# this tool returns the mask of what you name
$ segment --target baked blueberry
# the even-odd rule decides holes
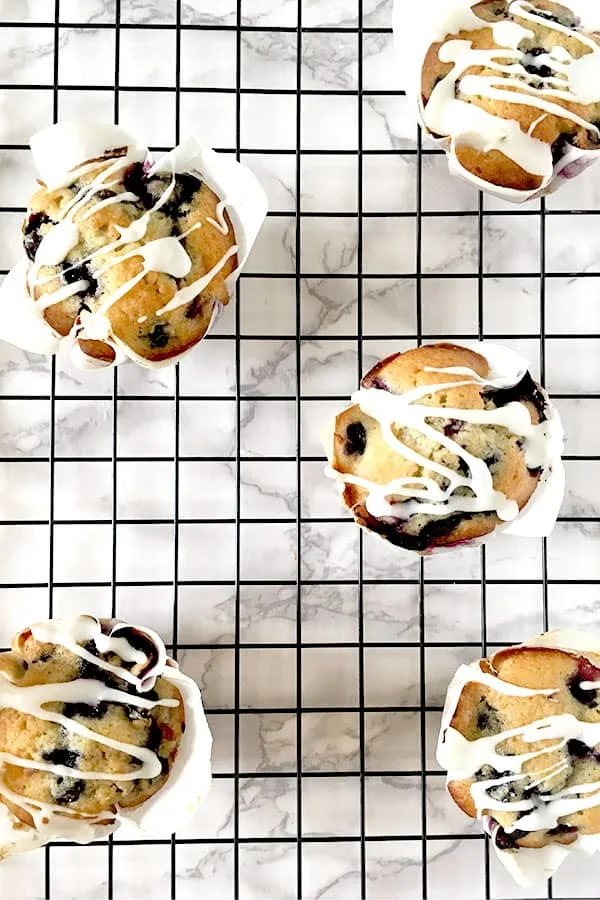
[[[355,455],[363,455],[366,445],[366,431],[364,425],[360,422],[353,422],[348,425],[346,429],[346,441],[344,449],[346,454],[350,456]]]
[[[573,158],[573,147],[595,151],[600,140],[600,93],[594,73],[600,65],[600,40],[592,4],[565,4],[549,0],[483,0],[462,5],[456,0],[438,8],[419,32],[425,51],[415,59],[413,30],[398,16],[397,36],[407,58],[414,60],[415,84],[421,86],[417,98],[423,128],[443,146],[449,157],[450,171],[505,200],[520,202],[546,193],[559,185],[566,151]]]
[[[231,300],[235,279],[248,254],[266,212],[266,198],[254,175],[237,161],[210,153],[191,140],[156,161],[130,136],[118,127],[59,123],[34,135],[30,142],[40,176],[23,225],[23,246],[29,262],[15,267],[4,291],[8,307],[19,293],[26,312],[15,323],[9,314],[2,338],[32,351],[39,343],[41,352],[55,352],[65,344],[75,365],[86,369],[114,365],[129,359],[147,367],[174,361],[204,337],[220,308]],[[74,147],[92,155],[73,164]],[[28,334],[18,332],[33,321]],[[48,328],[38,328],[40,316]],[[221,197],[208,184],[218,185]],[[114,132],[121,140],[109,140]]]
[[[404,549],[427,555],[438,548],[471,544],[522,516],[536,490],[554,490],[553,506],[555,519],[562,496],[560,450],[563,442],[560,424],[546,394],[526,370],[523,360],[496,346],[481,344],[482,352],[450,344],[432,344],[390,356],[375,366],[363,379],[352,404],[341,412],[324,438],[332,475],[338,480],[343,502],[360,525]],[[510,371],[495,370],[492,358]],[[550,487],[549,475],[553,471],[557,479]],[[551,506],[547,525],[553,525]]]
[[[167,658],[164,644],[155,633],[111,620],[99,620],[89,615],[51,620],[33,625],[14,636],[11,653],[0,653],[0,755],[10,755],[10,763],[3,762],[0,789],[0,857],[70,834],[78,843],[86,843],[115,830],[135,810],[135,821],[143,821],[144,809],[165,808],[164,821],[159,814],[151,827],[174,831],[178,819],[185,820],[209,785],[210,738],[196,685]],[[19,702],[12,705],[2,685],[6,682],[18,690]],[[167,796],[178,783],[180,793],[174,803]],[[176,775],[172,769],[179,759]]]
[[[521,645],[497,651],[489,657],[459,668],[449,687],[440,730],[437,754],[438,762],[448,773],[447,788],[456,805],[469,816],[482,818],[500,859],[523,885],[551,875],[571,847],[589,852],[600,849],[600,740],[598,709],[572,690],[574,682],[598,681],[600,670],[600,638],[567,630],[539,635]]]

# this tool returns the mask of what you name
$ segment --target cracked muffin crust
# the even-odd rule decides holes
[[[448,790],[455,803],[469,816],[482,818],[502,861],[524,882],[544,874],[548,877],[564,857],[568,847],[588,852],[600,848],[600,640],[576,632],[556,631],[534,638],[522,645],[498,651],[487,658],[459,668],[449,688],[438,745],[438,761],[448,772]]]
[[[551,183],[556,165],[573,157],[584,158],[578,151],[600,151],[600,33],[600,18],[592,6],[573,1],[570,6],[547,0],[487,0],[474,4],[457,5],[447,22],[439,22],[439,38],[429,45],[421,68],[420,105],[424,125],[433,136],[446,140],[452,170],[468,176],[482,188],[494,187],[514,192],[510,199],[524,199]],[[577,16],[581,9],[585,24]]]
[[[233,287],[266,215],[266,197],[253,173],[238,162],[188,140],[154,162],[147,149],[119,127],[84,123],[61,123],[42,130],[31,138],[31,149],[39,175],[39,189],[33,194],[22,229],[24,259],[10,272],[0,288],[1,338],[31,351],[65,355],[80,368],[95,368],[117,364],[129,359],[147,367],[172,364],[203,338],[219,311],[233,296]]]
[[[81,616],[71,620],[55,619],[33,625],[14,636],[11,652],[0,653],[0,803],[5,809],[0,822],[0,856],[46,842],[68,825],[79,842],[95,839],[98,827],[117,828],[120,818],[141,810],[154,797],[160,803],[167,793],[176,763],[181,776],[190,748],[182,748],[185,734],[189,728],[188,742],[196,736],[200,744],[192,752],[203,754],[204,762],[191,774],[198,786],[204,784],[211,738],[198,732],[198,715],[206,728],[197,687],[167,658],[163,642],[153,632],[110,620]]]
[[[30,278],[30,289],[48,324],[58,335],[67,336],[75,329],[81,350],[90,358],[114,362],[116,349],[107,340],[111,335],[141,358],[159,363],[182,354],[205,335],[218,304],[227,305],[229,298],[226,280],[237,267],[237,249],[231,223],[216,194],[194,173],[153,174],[141,161],[130,161],[125,147],[107,152],[102,159],[85,163],[72,173],[73,182],[54,191],[42,186],[33,196],[23,230],[24,250],[35,268]],[[36,264],[37,253],[44,259],[43,240],[62,224],[72,223],[77,229],[77,242],[57,264]],[[123,240],[122,234],[145,218],[146,228],[138,239]],[[198,284],[208,272],[215,273],[203,287]]]
[[[523,365],[517,372],[511,356],[512,372],[494,373],[483,352],[494,347],[482,344],[482,353],[452,344],[439,343],[395,354],[378,363],[362,380],[360,389],[353,397],[353,403],[337,416],[325,442],[331,469],[340,486],[342,500],[359,524],[403,548],[421,553],[475,541],[516,518],[546,478],[552,466],[560,467],[553,438],[555,419],[547,397]]]

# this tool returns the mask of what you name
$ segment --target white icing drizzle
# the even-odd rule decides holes
[[[523,439],[526,464],[532,468],[547,465],[550,459],[547,422],[532,424],[529,411],[523,403],[513,402],[497,409],[462,409],[418,404],[419,400],[434,393],[470,384],[493,387],[505,386],[505,378],[482,378],[469,368],[453,367],[434,371],[468,376],[468,380],[423,385],[399,395],[377,388],[362,388],[352,395],[352,400],[364,413],[378,422],[382,436],[387,445],[401,456],[442,477],[448,484],[441,485],[428,475],[403,477],[384,484],[329,468],[326,473],[344,483],[357,485],[368,490],[365,505],[368,512],[375,517],[393,516],[398,519],[406,519],[415,514],[446,515],[456,512],[495,512],[502,521],[512,521],[519,513],[518,504],[494,488],[492,476],[484,460],[472,455],[453,439],[432,427],[426,420],[436,417],[489,426],[501,426]],[[462,459],[469,472],[465,475],[456,470],[425,457],[402,442],[393,431],[394,427],[412,429]],[[458,488],[469,489],[469,495],[456,494]],[[402,502],[390,502],[389,497],[408,498]]]
[[[503,768],[513,772],[520,772],[523,764],[529,760],[560,749],[571,739],[577,738],[591,748],[600,742],[600,723],[580,722],[576,717],[570,714],[547,716],[527,725],[505,731],[494,735],[473,740],[469,740],[452,727],[448,729],[438,752],[438,761],[456,777],[463,778],[472,776],[486,763],[497,769]],[[504,741],[517,735],[528,743],[556,739],[555,743],[543,749],[526,753],[511,755],[496,752],[496,747]],[[524,808],[531,809],[536,805],[533,800],[529,800]],[[494,688],[503,694],[502,680],[498,679],[499,686]],[[558,822],[552,820],[552,824],[544,827],[552,827]],[[595,788],[600,790],[600,782]],[[524,828],[521,830],[536,830]]]
[[[114,254],[112,259],[93,273],[98,279],[110,269],[131,257],[142,257],[142,270],[107,296],[102,303],[91,315],[86,316],[86,326],[82,329],[79,323],[74,326],[78,337],[96,337],[111,344],[110,322],[105,317],[111,307],[125,296],[151,272],[165,273],[176,279],[183,279],[191,271],[192,261],[182,245],[182,240],[203,224],[198,222],[181,235],[155,239],[124,253],[118,253],[120,248],[132,243],[142,241],[145,236],[151,216],[167,203],[176,186],[176,172],[171,165],[171,180],[153,206],[136,219],[126,228],[115,226],[120,235],[118,239],[98,249],[72,265],[73,269],[101,255]],[[77,214],[82,222],[108,205],[138,200],[137,195],[124,191],[94,203],[93,199],[96,194],[120,183],[108,180],[135,161],[137,154],[125,155],[113,160],[106,159],[80,166],[70,173],[70,182],[76,182],[83,175],[101,169],[91,182],[81,187],[60,213],[60,221],[48,231],[41,241],[28,277],[29,290],[34,293],[36,288],[52,280],[56,276],[38,277],[41,265],[58,265],[79,242],[79,229],[74,220]],[[210,270],[190,285],[177,290],[171,300],[155,313],[158,317],[190,302],[204,290],[239,248],[234,244]],[[52,292],[41,295],[37,302],[42,310],[70,298],[88,287],[86,280],[78,280]],[[229,229],[225,217],[226,201],[222,200],[216,205],[215,218],[207,217],[205,221],[225,236]],[[139,317],[140,324],[148,318]]]
[[[142,163],[149,177],[155,174],[191,173],[207,185],[220,200],[214,219],[203,221],[224,234],[229,219],[237,246],[235,268],[224,280],[229,299],[234,295],[234,285],[255,241],[267,211],[266,195],[250,169],[226,155],[220,154],[190,138],[154,163],[146,147],[139,146],[134,138],[118,126],[80,121],[51,125],[32,136],[30,142],[33,158],[41,180],[51,191],[73,185],[75,171],[80,178],[112,164],[116,153],[126,153],[131,162]],[[114,333],[106,316],[93,317],[84,310],[79,318],[86,323],[84,328],[78,320],[67,337],[54,332],[33,292],[33,280],[40,286],[55,279],[38,277],[41,262],[31,263],[24,257],[11,271],[0,286],[0,308],[4,315],[3,339],[31,352],[57,354],[64,367],[93,368],[117,365],[130,359],[145,368],[159,368],[171,365],[193,350],[193,345],[178,354],[161,360],[151,360],[137,353]],[[55,241],[54,249],[46,264],[59,265],[74,247],[72,228],[68,239],[64,221],[47,231],[58,232],[53,239],[45,238],[46,245],[42,253],[50,252],[51,240]],[[147,217],[141,216],[126,229],[122,229],[118,240],[99,249],[98,255],[124,250],[126,244],[143,240],[146,235]],[[82,350],[79,338],[92,338],[92,333],[99,335],[114,351],[114,360],[102,360],[87,356]],[[77,222],[98,210],[106,201],[90,199],[77,215]],[[220,305],[209,298],[211,309],[206,332],[218,317]],[[127,200],[122,190],[118,197],[108,198],[115,203]],[[74,264],[78,266],[90,261],[90,256]],[[204,224],[198,222],[187,234]],[[106,181],[104,188],[110,188],[110,179]]]
[[[128,754],[143,764],[130,772],[118,773],[75,770],[71,767],[38,760],[27,759],[7,752],[0,752],[0,760],[18,766],[51,772],[56,775],[70,777],[76,772],[77,778],[115,781],[157,777],[161,771],[161,765],[157,754],[148,749],[107,737],[62,714],[44,709],[44,705],[53,702],[89,704],[93,706],[102,701],[126,704],[149,710],[158,706],[177,707],[180,701],[168,699],[152,702],[116,689],[107,688],[102,682],[92,679],[83,679],[62,684],[37,685],[25,687],[0,682],[0,707],[13,709],[62,726],[66,731],[124,753]]]
[[[535,689],[530,689],[504,681],[491,673],[482,671],[478,664],[476,663],[469,665],[464,664],[459,667],[455,676],[461,685],[461,690],[468,682],[476,682],[498,690],[499,683],[501,680],[502,692],[507,696],[523,697],[542,696],[551,696],[556,693],[559,689],[555,688]]]
[[[600,781],[570,785],[558,791],[519,800],[501,800],[489,796],[490,789],[527,779],[527,788],[536,787],[569,770],[569,762],[560,760],[530,773],[522,771],[526,762],[561,750],[570,740],[577,739],[592,748],[600,743],[600,723],[580,721],[569,713],[547,716],[520,727],[470,741],[450,725],[465,685],[471,682],[479,683],[507,696],[532,697],[538,695],[552,696],[562,688],[529,689],[514,685],[482,670],[479,662],[460,666],[450,684],[442,717],[437,752],[438,763],[448,771],[448,781],[473,777],[482,766],[487,765],[509,774],[473,782],[469,789],[479,817],[483,817],[486,830],[494,837],[499,824],[484,814],[484,810],[521,813],[512,825],[502,826],[508,835],[516,830],[530,832],[555,828],[563,817],[600,805]],[[566,857],[565,848],[533,850],[525,848],[506,850],[495,847],[499,857],[521,884],[530,884],[543,876],[549,877]],[[546,633],[525,642],[522,647],[551,647],[578,655],[587,651],[600,654],[600,644],[590,636],[567,630]],[[516,735],[526,743],[551,742],[541,749],[511,755],[496,751],[503,742]],[[579,835],[571,848],[590,853],[600,849],[600,835]],[[582,690],[599,689],[600,682],[581,682]]]
[[[26,798],[10,789],[3,780],[0,780],[0,793],[5,799],[28,812],[34,822],[34,826],[38,829],[49,822],[49,814],[59,814],[69,816],[80,816],[91,821],[106,820],[107,814],[88,814],[69,809],[69,807],[30,799]]]
[[[109,181],[107,179],[128,167],[133,161],[132,157],[126,154],[112,161],[108,160],[103,160],[97,163],[96,167],[100,169],[99,173],[88,183],[83,186],[59,212],[59,221],[73,221],[76,214],[93,199],[96,194],[103,190],[110,189],[118,185],[119,180]],[[81,176],[79,168],[72,172],[73,183],[77,181]],[[98,210],[96,204],[91,208],[94,212]]]
[[[67,221],[57,223],[43,238],[36,253],[36,266],[45,265],[57,265],[65,259],[66,255],[76,246],[79,241],[79,228],[74,223]]]
[[[129,201],[134,202],[138,200],[137,195],[131,192],[124,191],[112,197],[110,197],[98,202],[90,209],[83,213],[80,217],[81,221],[84,221],[88,219],[101,209],[115,204]]]
[[[582,835],[573,843],[567,846],[557,843],[553,843],[537,848],[530,848],[520,847],[518,852],[500,849],[494,838],[499,826],[491,817],[483,816],[484,829],[492,838],[492,842],[496,855],[518,884],[528,887],[552,876],[565,859],[573,852],[581,852],[585,854],[591,854],[600,848],[600,835]]]
[[[127,156],[118,159],[106,169],[106,160],[95,165],[101,167],[101,172],[88,185],[84,185],[60,213],[58,225],[52,227],[43,238],[36,254],[36,259],[29,276],[29,283],[33,292],[36,287],[53,280],[54,276],[39,279],[39,263],[48,256],[47,262],[57,265],[64,260],[69,251],[79,241],[79,228],[72,220],[75,214],[92,201],[94,195],[108,187],[115,186],[118,182],[105,183],[106,177],[127,167],[135,158]],[[154,205],[125,228],[115,225],[120,238],[103,246],[71,266],[67,271],[90,261],[97,256],[117,251],[123,246],[144,239],[151,214],[157,211],[167,202],[173,191],[175,184],[175,174],[171,173],[171,180]],[[130,192],[125,191],[107,199],[113,202],[125,202],[138,197]],[[57,292],[43,296],[47,307],[67,298]],[[81,218],[93,215],[106,204],[108,200],[102,200],[92,204]],[[96,274],[101,274],[111,267],[120,263],[128,255],[119,255]],[[73,171],[72,176],[74,182],[80,176],[80,169],[87,169],[87,165]],[[51,243],[51,253],[46,253],[45,244],[49,239]],[[79,289],[70,291],[72,296],[77,293]],[[58,236],[52,237],[54,232],[58,232]]]
[[[600,138],[600,131],[594,123],[565,106],[552,102],[553,97],[569,103],[587,105],[600,100],[600,46],[590,37],[575,27],[568,27],[535,14],[535,5],[524,0],[513,0],[508,9],[510,15],[566,36],[582,45],[585,51],[580,57],[572,56],[566,48],[559,47],[535,57],[536,67],[546,66],[552,73],[546,78],[525,69],[533,60],[526,49],[519,49],[522,43],[534,38],[534,32],[515,21],[507,20],[491,23],[479,18],[472,8],[462,11],[463,18],[457,13],[446,25],[446,34],[454,34],[462,30],[491,29],[496,47],[491,49],[476,49],[469,40],[453,39],[443,42],[439,50],[439,61],[452,64],[452,70],[436,84],[421,113],[425,126],[433,133],[450,138],[451,167],[471,177],[458,160],[457,148],[467,145],[483,152],[498,150],[527,172],[540,178],[542,188],[553,178],[552,146],[535,138],[535,128],[544,116],[551,114],[571,121]],[[457,93],[466,96],[481,97],[540,109],[541,114],[525,133],[516,120],[503,119],[464,99],[457,99]],[[474,67],[483,67],[493,72],[483,75],[465,74]]]
[[[141,678],[120,666],[115,666],[93,654],[79,644],[94,641],[100,653],[114,653],[121,656],[125,661],[141,663],[146,655],[131,647],[125,638],[103,635],[95,619],[88,616],[81,616],[72,620],[68,620],[55,618],[33,625],[31,631],[34,638],[41,642],[59,644],[88,662],[94,663],[98,667],[136,686],[138,691],[148,690],[150,686],[147,678]],[[166,651],[159,645],[158,650],[161,663],[166,659]],[[142,629],[137,630],[142,630],[153,638],[153,633]]]
[[[157,310],[156,315],[159,316],[171,311],[190,302],[198,295],[207,288],[214,278],[231,258],[237,253],[238,249],[237,245],[232,245],[215,265],[213,268],[191,284],[178,290],[170,301],[164,306]]]
[[[102,317],[120,299],[145,277],[149,272],[153,271],[166,273],[175,278],[183,278],[190,272],[192,261],[182,246],[179,239],[175,237],[163,237],[147,243],[125,254],[118,257],[118,262],[114,261],[99,269],[97,273],[99,278],[109,268],[129,258],[136,257],[141,257],[143,264],[142,271],[127,281],[115,291],[101,304],[93,315]]]
[[[68,299],[80,291],[87,289],[89,282],[83,279],[78,279],[77,281],[67,284],[48,294],[42,295],[37,302],[41,311],[51,306],[64,300]]]
[[[80,616],[73,619],[53,619],[31,626],[31,634],[38,641],[62,646],[79,657],[135,686],[137,694],[110,687],[94,678],[80,678],[67,682],[24,686],[11,681],[6,672],[0,672],[0,708],[13,709],[41,720],[59,725],[67,732],[123,753],[138,761],[140,765],[130,770],[118,773],[83,770],[65,765],[19,756],[6,751],[0,752],[0,794],[21,806],[24,799],[7,789],[1,778],[1,763],[47,772],[60,776],[88,780],[125,781],[156,778],[162,772],[159,755],[152,750],[106,736],[63,714],[46,708],[49,703],[73,703],[94,706],[101,702],[119,703],[147,710],[159,707],[178,707],[181,701],[173,698],[149,700],[142,693],[152,688],[158,675],[168,677],[165,670],[167,659],[164,644],[154,632],[139,628],[135,630],[148,638],[155,659],[133,646],[125,636],[130,626],[116,625],[109,634],[103,634],[99,620],[89,616]],[[146,664],[146,670],[142,676],[135,675],[124,666],[110,663],[80,645],[92,641],[98,652],[118,654],[125,663]],[[64,812],[65,807],[34,801],[38,818]],[[25,799],[25,809],[33,804]]]
[[[542,113],[529,127],[527,133],[530,137],[532,135],[537,125],[547,117],[547,113]]]
[[[565,26],[558,22],[551,21],[550,19],[537,15],[533,12],[536,8],[534,3],[526,2],[526,0],[513,0],[509,8],[510,13],[526,20],[533,22],[539,26],[541,20],[542,24],[549,29],[564,34],[568,37],[577,40],[593,52],[597,52],[599,48],[594,40],[576,28]],[[568,52],[565,48],[561,48],[561,53],[566,58]]]
[[[216,207],[215,216],[216,214],[216,220],[211,217],[207,217],[206,221],[210,224],[217,230],[224,235],[229,234],[229,227],[225,217],[226,201],[219,201]]]
[[[0,801],[0,853],[4,854],[32,849],[53,840],[63,839],[83,844],[104,838],[124,824],[128,830],[128,837],[144,832],[148,834],[171,834],[187,822],[210,787],[210,753],[212,740],[203,710],[200,693],[194,681],[179,671],[175,663],[167,658],[164,645],[158,636],[148,629],[136,628],[137,632],[145,634],[156,656],[141,681],[141,686],[151,688],[158,675],[175,685],[182,699],[185,716],[185,727],[166,785],[139,806],[113,809],[93,815],[77,813],[68,807],[49,803],[39,803],[16,793],[2,783],[0,763],[0,793],[6,801],[29,814],[34,826],[27,826]],[[99,651],[113,649],[127,662],[142,663],[142,652],[129,644],[126,636],[129,625],[116,625],[108,635],[101,632],[98,621],[91,617],[80,617],[69,621],[42,623],[34,627],[40,639],[57,640],[64,638],[70,642],[81,636],[83,640],[91,631]],[[132,704],[132,696],[127,693],[127,703]]]

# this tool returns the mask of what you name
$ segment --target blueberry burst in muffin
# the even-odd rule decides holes
[[[556,166],[573,157],[565,151],[570,147],[585,151],[600,149],[600,35],[587,27],[570,8],[548,0],[485,0],[481,3],[456,9],[451,22],[440,22],[440,39],[430,44],[421,72],[421,115],[424,125],[433,136],[445,139],[452,170],[468,177],[480,187],[496,186],[510,190],[509,199],[525,199],[551,184]],[[600,27],[600,18],[594,2],[582,8],[593,19],[591,25]]]
[[[553,526],[563,494],[562,431],[558,417],[542,388],[534,382],[523,359],[505,348],[483,344],[480,352],[450,344],[434,344],[392,355],[376,365],[363,379],[349,406],[338,415],[326,437],[330,475],[338,480],[343,502],[359,524],[404,549],[427,555],[437,549],[473,543],[497,529],[510,524],[515,533],[544,535]]]
[[[500,858],[518,881],[525,885],[550,876],[571,851],[593,852],[600,849],[600,638],[567,630],[551,632],[532,639],[524,644],[496,652],[488,658],[460,667],[450,685],[442,720],[437,754],[440,765],[448,771],[448,791],[457,805],[469,816],[481,818]]]
[[[24,268],[24,293],[54,337],[70,344],[74,361],[85,368],[111,365],[129,358],[147,366],[171,363],[203,338],[219,309],[229,301],[234,280],[246,257],[266,210],[264,195],[252,173],[238,163],[187,142],[154,163],[147,150],[116,126],[59,125],[34,135],[31,144],[42,182],[31,199],[23,228],[23,245],[28,261]],[[0,336],[19,344],[10,331],[13,313],[19,316],[13,296],[6,299],[4,334],[0,328]],[[16,286],[9,281],[9,294]]]
[[[53,619],[27,627],[13,638],[12,651],[0,654],[0,857],[32,848],[62,836],[83,844],[112,832],[127,818],[146,831],[171,832],[188,818],[210,785],[210,737],[197,687],[167,656],[163,642],[154,632],[111,620],[100,620],[88,615],[67,620]]]

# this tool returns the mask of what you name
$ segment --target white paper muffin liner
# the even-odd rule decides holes
[[[446,151],[450,172],[464,179],[479,189],[504,201],[519,203],[537,198],[556,191],[563,181],[573,179],[600,158],[600,150],[585,150],[566,144],[559,159],[554,162],[551,174],[535,190],[523,191],[491,184],[463,167],[452,151],[454,142],[448,137],[436,137],[431,134],[424,121],[421,91],[421,73],[427,50],[433,43],[444,40],[447,35],[457,33],[461,27],[469,28],[474,20],[470,16],[470,10],[474,3],[454,0],[428,0],[426,15],[415,17],[406,0],[395,0],[393,10],[393,34],[400,61],[400,81],[420,126],[434,144]],[[600,8],[587,0],[565,0],[564,5],[572,10],[588,30],[600,29]]]
[[[565,475],[562,454],[564,447],[564,432],[558,411],[546,392],[541,389],[546,402],[545,412],[547,425],[548,463],[543,468],[537,487],[527,503],[512,521],[504,523],[499,523],[493,531],[486,535],[448,547],[436,547],[420,552],[392,545],[396,551],[414,559],[478,547],[492,540],[500,533],[525,537],[547,537],[556,523],[565,490]],[[517,352],[502,345],[485,342],[461,342],[460,346],[470,349],[487,359],[490,366],[489,378],[506,387],[510,387],[518,383],[529,369],[529,362]],[[322,433],[322,439],[328,459],[332,458],[331,447],[333,428],[333,422]],[[361,524],[363,531],[391,544],[386,538]],[[340,497],[343,493],[345,485],[342,477],[335,477]],[[328,465],[325,474],[333,475]]]
[[[46,825],[30,827],[24,824],[0,801],[0,859],[13,853],[34,849],[51,841],[66,840],[81,844],[103,839],[125,825],[130,834],[169,835],[186,826],[209,791],[211,784],[211,758],[212,738],[202,704],[201,694],[197,684],[180,670],[175,662],[164,654],[164,645],[160,637],[149,629],[136,628],[151,638],[159,649],[160,660],[147,678],[165,677],[175,685],[182,698],[185,720],[185,726],[175,759],[166,782],[147,800],[137,807],[119,808],[116,813],[101,813],[94,817],[79,818],[69,815],[52,815]],[[119,622],[113,632],[122,626]]]
[[[493,839],[492,843],[497,857],[516,882],[523,887],[529,887],[549,879],[571,853],[582,854],[588,856],[600,851],[600,834],[580,835],[574,843],[567,845],[553,843],[541,848],[531,848],[521,847],[516,851],[499,849]],[[517,646],[530,647],[548,647],[584,655],[591,652],[600,655],[600,634],[578,632],[571,629],[557,629],[531,638]],[[448,687],[441,719],[438,741],[438,752],[443,743],[445,733],[450,726],[466,681],[465,669],[478,669],[478,660],[466,666],[459,667]],[[493,838],[498,825],[490,816],[482,816],[483,829]],[[448,773],[446,785],[453,777]]]
[[[195,172],[225,204],[225,208],[231,220],[238,249],[238,266],[225,281],[229,294],[233,299],[235,283],[247,259],[267,213],[266,195],[255,176],[248,168],[227,155],[220,154],[192,139],[187,140],[156,161],[152,160],[147,149],[117,125],[67,122],[49,126],[33,135],[30,141],[32,154],[40,179],[52,189],[68,183],[70,170],[87,160],[99,157],[107,150],[127,146],[139,161],[147,160],[156,172]],[[160,362],[145,360],[112,334],[108,340],[115,351],[115,360],[110,363],[88,357],[81,350],[73,334],[64,337],[57,335],[44,319],[42,312],[27,290],[26,277],[31,264],[23,252],[22,259],[14,266],[0,287],[0,338],[29,352],[45,354],[56,354],[63,365],[82,369],[103,368],[131,360],[146,368],[159,368],[172,365],[194,349],[196,344],[177,356]],[[215,304],[208,332],[219,314],[221,305]]]

